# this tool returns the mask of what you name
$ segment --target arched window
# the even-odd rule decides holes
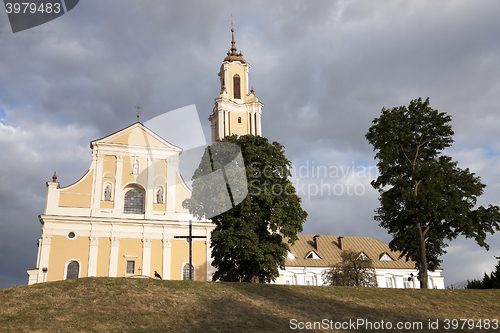
[[[130,189],[130,190],[126,192],[124,199],[124,213],[141,214],[143,213],[143,203],[144,201],[142,192],[137,189]]]
[[[238,117],[238,123],[241,123],[242,121],[241,117]]]
[[[182,280],[191,280],[190,277],[189,263],[185,263],[182,270]],[[194,265],[191,265],[192,269],[192,280],[195,280],[195,270]]]
[[[240,77],[237,73],[233,78],[233,95],[235,99],[239,99],[241,98],[240,85]]]
[[[71,279],[78,278],[79,276],[79,263],[76,261],[72,261],[68,264],[67,269],[66,279]]]

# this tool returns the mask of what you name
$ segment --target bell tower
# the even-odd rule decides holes
[[[223,61],[218,74],[220,81],[220,85],[221,89],[219,97],[215,100],[215,105],[212,113],[209,118],[211,124],[212,142],[221,141],[225,136],[253,134],[261,136],[261,109],[263,105],[258,99],[252,87],[249,91],[248,74],[250,65],[245,61],[241,52],[237,53],[234,36],[234,29],[231,29],[232,35],[231,47]]]

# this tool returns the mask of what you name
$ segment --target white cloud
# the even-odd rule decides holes
[[[0,143],[4,143],[15,142],[23,139],[28,136],[28,133],[18,128],[14,128],[13,126],[8,125],[4,125],[4,124],[0,122]]]

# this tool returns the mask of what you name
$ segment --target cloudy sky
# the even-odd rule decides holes
[[[250,64],[250,83],[263,104],[262,125],[264,136],[283,144],[296,172],[295,183],[309,216],[303,233],[374,237],[388,243],[392,238],[372,218],[378,205],[377,194],[368,184],[376,175],[374,153],[364,136],[382,108],[406,105],[413,99],[430,97],[431,107],[452,115],[455,144],[445,152],[477,174],[487,186],[479,204],[500,204],[500,78],[500,3],[496,0],[469,1],[465,0],[305,1],[224,1],[84,0],[65,16],[28,30],[12,34],[6,12],[0,11],[0,225],[0,288],[27,284],[27,270],[35,265],[41,226],[37,216],[44,212],[46,184],[56,169],[61,187],[73,183],[87,171],[91,161],[90,141],[110,134],[137,121],[134,106],[143,105],[142,122],[171,110],[195,104],[207,138],[209,134],[208,118],[220,89],[217,73],[231,43],[230,20],[233,14],[236,45]],[[492,249],[488,252],[469,239],[459,238],[451,243],[442,259],[446,285],[478,277],[492,270],[500,253],[500,233],[486,238]],[[176,138],[165,135],[165,139],[177,145]],[[314,173],[327,168],[328,175]]]

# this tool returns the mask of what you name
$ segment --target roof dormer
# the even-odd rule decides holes
[[[321,259],[318,255],[314,250],[310,251],[305,257],[305,259]]]

